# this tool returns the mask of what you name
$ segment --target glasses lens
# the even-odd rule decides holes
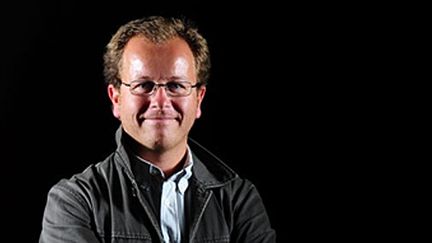
[[[173,81],[166,83],[167,92],[168,91],[171,95],[175,96],[179,96],[188,95],[189,90],[190,86],[187,82],[177,82]]]
[[[150,94],[153,90],[156,84],[152,81],[136,81],[138,82],[133,82],[133,84],[131,86],[133,93],[138,94]]]

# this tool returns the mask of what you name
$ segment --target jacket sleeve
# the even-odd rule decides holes
[[[68,243],[76,242],[82,243],[93,242],[100,242],[96,235],[92,229],[91,224],[90,208],[86,202],[83,196],[79,194],[77,190],[65,183],[60,182],[49,191],[46,205],[43,217],[42,227],[42,231],[39,239],[39,243],[51,243],[55,242]]]
[[[233,242],[263,243],[272,243],[276,242],[276,232],[271,226],[270,221],[262,200],[257,189],[253,184],[246,180],[243,180],[240,186],[234,196],[233,200],[234,206],[233,210],[234,226],[232,235]]]

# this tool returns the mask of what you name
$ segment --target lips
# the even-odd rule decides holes
[[[145,117],[146,120],[164,120],[177,119],[177,117],[167,116],[152,116],[150,117]]]
[[[161,110],[163,111],[150,111],[143,115],[145,121],[146,120],[178,120],[179,118],[178,114],[174,112],[170,111],[165,111]]]

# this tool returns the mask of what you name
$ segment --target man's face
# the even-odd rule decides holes
[[[140,96],[132,94],[127,86],[122,85],[118,91],[114,86],[109,85],[108,90],[110,98],[113,104],[113,113],[120,120],[125,131],[145,147],[152,150],[166,150],[181,146],[186,146],[187,136],[194,122],[201,114],[200,106],[205,93],[205,87],[193,88],[190,96],[180,97],[169,97],[164,87],[159,87],[151,96]],[[120,74],[121,81],[128,84],[137,80],[150,80],[161,84],[171,81],[187,81],[194,85],[197,81],[193,55],[187,43],[179,37],[160,44],[151,43],[145,37],[134,37],[128,43],[125,48],[122,59]]]

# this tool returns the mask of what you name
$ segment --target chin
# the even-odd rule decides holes
[[[143,144],[153,150],[158,151],[163,151],[168,149],[173,146],[171,145],[173,144],[171,140],[170,142],[170,139],[164,136],[158,136],[150,138],[147,136],[148,137],[144,138],[144,142]]]

